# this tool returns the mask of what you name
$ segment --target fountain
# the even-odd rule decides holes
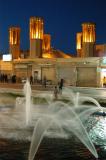
[[[40,119],[35,127],[33,135],[32,140],[31,146],[29,154],[29,160],[33,160],[38,148],[43,137],[45,132],[49,128],[53,121],[58,125],[59,123],[59,127],[63,127],[69,131],[67,132],[73,132],[85,145],[92,153],[97,159],[98,157],[98,155],[95,148],[88,135],[87,132],[84,127],[77,115],[71,108],[71,107],[66,104],[62,103],[62,104],[64,107],[65,108],[61,109],[55,114],[52,113],[51,116],[45,116],[45,117]],[[55,107],[56,105],[57,107],[58,103],[55,103],[54,106],[52,103],[52,107]],[[60,101],[59,103],[60,106]]]
[[[62,128],[64,126],[66,129],[67,127],[68,132],[70,131],[74,133],[81,141],[91,152],[97,159],[98,157],[98,155],[94,146],[82,122],[81,123],[81,119],[83,121],[89,117],[94,112],[103,110],[99,103],[94,99],[90,97],[80,97],[78,92],[76,95],[76,97],[71,91],[72,98],[71,102],[72,101],[74,105],[73,109],[71,108],[70,103],[66,104],[62,102],[60,102],[52,103],[48,108],[49,114],[48,114],[39,120],[37,124],[35,126],[32,138],[32,141],[29,154],[29,160],[33,160],[40,144],[42,140],[44,135],[47,130],[51,125],[54,121],[58,126]],[[78,103],[80,102],[81,103],[88,100],[96,105],[91,107],[93,108],[86,107],[86,111],[81,111],[83,112],[78,113],[76,110],[80,107],[80,109],[85,106]],[[68,96],[69,100],[70,100],[69,94]],[[85,115],[85,118],[81,118],[84,117]],[[84,110],[84,108],[82,109]]]
[[[8,107],[10,106],[3,105],[3,107],[0,107],[0,138],[12,139],[20,141],[26,141],[31,142],[29,153],[28,160],[34,160],[34,158],[44,137],[55,138],[69,139],[73,133],[73,135],[74,135],[85,145],[95,158],[98,158],[98,154],[92,141],[91,136],[94,141],[96,141],[94,137],[92,137],[93,134],[91,130],[89,131],[90,133],[90,137],[88,132],[88,128],[92,128],[93,132],[95,132],[94,127],[94,126],[98,127],[98,121],[100,127],[101,123],[105,124],[105,119],[104,117],[104,122],[99,119],[97,119],[91,115],[96,112],[101,112],[105,111],[105,108],[101,107],[99,103],[94,99],[90,97],[82,96],[78,93],[75,94],[75,93],[67,89],[64,89],[62,94],[59,101],[53,101],[53,97],[52,94],[39,94],[40,98],[46,98],[46,104],[42,104],[36,105],[31,102],[31,89],[29,81],[27,80],[24,86],[24,91],[25,99],[24,97],[20,97],[16,98],[16,106]],[[87,120],[91,119],[93,125],[87,124]],[[92,103],[88,105],[83,102],[87,101],[92,102]],[[67,100],[67,104],[65,101],[63,100]],[[37,95],[34,96],[37,98]]]

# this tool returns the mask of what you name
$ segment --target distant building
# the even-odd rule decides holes
[[[15,74],[17,78],[17,83],[21,83],[22,79],[26,79],[30,77],[32,75],[34,78],[34,83],[39,82],[37,83],[42,83],[43,78],[46,77],[47,81],[52,82],[49,84],[59,84],[57,83],[61,80],[59,79],[64,79],[64,85],[66,86],[95,87],[103,87],[103,77],[106,76],[106,58],[98,57],[90,57],[86,58],[48,58],[24,59],[19,59],[8,62],[6,62],[0,61],[0,63],[1,73],[10,74],[12,75]]]
[[[95,29],[96,27],[95,23],[89,23],[91,22],[83,23],[82,26],[82,32],[78,32],[76,36],[76,47],[77,53],[76,57],[72,56],[71,54],[67,54],[63,52],[58,49],[53,48],[51,44],[51,35],[49,34],[45,34],[44,31],[44,20],[40,17],[31,17],[30,20],[29,27],[30,33],[29,31],[30,48],[27,50],[21,50],[20,47],[20,28],[18,27],[10,27],[9,30],[9,52],[12,56],[12,61],[7,61],[0,60],[0,74],[15,75],[16,75],[18,84],[19,82],[20,84],[23,78],[25,79],[31,76],[35,77],[34,78],[34,83],[42,83],[43,78],[46,77],[47,81],[51,82],[53,84],[57,84],[61,80],[59,79],[64,79],[65,85],[73,86],[94,87],[103,87],[103,77],[106,76],[106,61],[105,57],[106,53],[106,44],[96,44],[96,33]]]

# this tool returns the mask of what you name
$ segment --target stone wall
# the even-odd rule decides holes
[[[97,87],[97,67],[78,67],[77,70],[77,85],[76,83],[77,86],[90,87]]]

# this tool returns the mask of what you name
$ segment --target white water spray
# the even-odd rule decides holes
[[[26,112],[25,110],[26,116],[25,115],[26,118],[26,125],[28,126],[30,124],[31,120],[31,87],[29,82],[28,79],[27,80],[24,86],[25,102],[25,106]]]

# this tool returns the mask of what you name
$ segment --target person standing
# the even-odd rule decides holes
[[[30,79],[30,84],[33,84],[33,76],[31,74]]]
[[[103,80],[103,87],[106,87],[106,77],[104,75]]]
[[[55,86],[54,91],[54,99],[57,100],[58,98],[58,90],[57,86]]]
[[[44,76],[43,82],[45,89],[46,87],[46,76]]]
[[[59,90],[60,94],[62,94],[62,90],[64,81],[65,80],[61,79],[59,85]]]

